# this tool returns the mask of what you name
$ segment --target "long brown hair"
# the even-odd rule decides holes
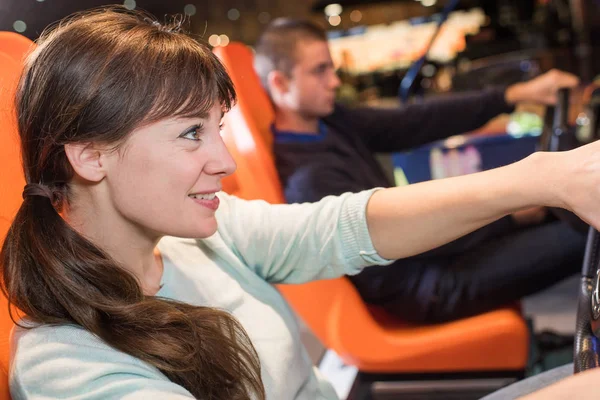
[[[41,184],[53,191],[51,199],[40,196],[26,196],[3,244],[0,262],[3,278],[2,287],[10,302],[24,312],[28,319],[45,324],[76,324],[95,334],[112,347],[149,363],[197,397],[205,399],[265,399],[258,357],[244,329],[229,313],[212,308],[194,306],[167,299],[144,295],[137,280],[105,252],[71,228],[59,214],[62,206],[69,201],[69,185],[74,173],[64,151],[64,144],[99,142],[118,147],[136,127],[165,117],[199,115],[219,102],[227,110],[236,99],[233,84],[217,58],[204,46],[179,31],[176,25],[161,25],[148,14],[112,7],[76,14],[42,35],[37,48],[27,61],[17,92],[16,107],[26,181],[30,184]]]

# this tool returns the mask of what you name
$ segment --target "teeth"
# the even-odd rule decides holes
[[[196,199],[212,200],[215,198],[216,194],[217,193],[210,193],[208,194],[193,194],[189,196]]]

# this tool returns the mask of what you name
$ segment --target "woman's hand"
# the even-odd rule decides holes
[[[600,141],[566,152],[552,153],[553,159],[548,159],[545,169],[548,173],[547,182],[551,187],[547,189],[556,193],[555,204],[549,204],[572,211],[589,224],[600,230]]]
[[[511,216],[515,223],[520,226],[536,225],[541,223],[545,219],[548,214],[548,211],[546,207],[537,206],[518,211],[511,214]]]

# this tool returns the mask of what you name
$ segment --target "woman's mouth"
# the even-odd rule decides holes
[[[216,192],[209,193],[198,193],[187,195],[198,204],[199,204],[214,211],[218,209],[220,201],[218,197],[216,196]]]

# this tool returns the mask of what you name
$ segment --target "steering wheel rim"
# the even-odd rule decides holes
[[[578,298],[574,350],[573,356],[575,374],[593,368],[600,368],[600,232],[590,226],[588,234],[584,259],[582,267]],[[587,140],[591,142],[600,138],[600,86],[593,84],[586,88],[589,114],[590,134]]]
[[[574,349],[573,357],[574,363],[574,373],[578,373],[593,368],[598,368],[600,365],[600,339],[597,338],[600,334],[600,310],[599,305],[600,297],[599,293],[600,287],[599,283],[600,259],[600,234],[595,228],[590,228],[589,232],[581,275],[578,297]]]

